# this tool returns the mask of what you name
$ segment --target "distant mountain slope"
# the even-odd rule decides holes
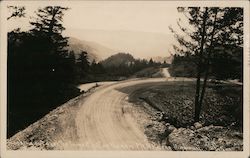
[[[102,61],[101,64],[105,67],[116,66],[123,65],[127,65],[132,64],[135,60],[133,56],[129,54],[125,53],[119,53],[114,55],[113,55]]]
[[[118,52],[127,52],[131,54],[136,58],[147,58],[153,56],[170,56],[170,51],[172,48],[172,44],[174,44],[176,40],[174,38],[172,34],[157,33],[151,32],[145,32],[125,30],[104,30],[72,29],[68,29],[64,32],[65,36],[71,37],[72,36],[85,41],[93,41],[101,44],[106,47],[110,48],[117,51],[114,54]]]
[[[97,61],[98,61],[102,60],[106,58],[115,52],[115,51],[106,47],[101,45],[101,44],[94,42],[87,41],[76,39],[78,38],[70,37],[68,40],[68,45],[69,43],[68,49],[74,51],[76,55],[78,55],[82,52],[80,51],[86,51],[88,54],[89,60],[92,61],[95,59]]]

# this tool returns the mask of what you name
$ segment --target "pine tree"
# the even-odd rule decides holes
[[[179,6],[178,11],[184,13],[188,20],[190,26],[184,27],[180,18],[177,23],[179,27],[183,34],[178,33],[170,27],[170,29],[174,34],[176,38],[180,45],[178,46],[174,45],[174,48],[177,53],[185,55],[193,55],[195,58],[194,62],[196,65],[196,83],[195,106],[195,115],[194,120],[199,122],[199,117],[206,88],[208,76],[209,76],[211,65],[211,61],[212,57],[216,56],[218,52],[218,47],[224,47],[233,46],[234,48],[238,47],[242,47],[243,35],[243,8],[232,8],[204,7],[190,7],[186,8],[180,7]],[[201,77],[204,76],[204,81],[202,85],[201,81]]]
[[[59,88],[61,83],[62,84],[68,84],[63,82],[69,82],[68,76],[69,77],[66,73],[64,69],[67,69],[67,62],[66,58],[68,55],[68,51],[66,47],[67,45],[68,47],[68,38],[62,36],[62,31],[65,29],[62,24],[63,20],[64,12],[68,10],[69,9],[64,7],[58,6],[48,6],[41,9],[39,9],[36,13],[37,17],[35,21],[30,22],[30,23],[33,27],[34,28],[30,31],[33,35],[38,41],[40,40],[41,49],[43,50],[40,50],[46,54],[47,54],[47,61],[46,61],[51,73],[52,79],[55,83],[59,84]]]
[[[153,66],[154,64],[154,63],[151,57],[149,61],[149,66]]]
[[[76,60],[75,53],[72,51],[70,51],[68,56],[67,59],[68,61],[66,66],[64,70],[67,75],[67,78],[70,80],[67,82],[72,83],[76,83],[76,74],[77,76],[76,72],[77,68],[76,67]]]
[[[65,30],[65,29],[62,24],[63,20],[64,12],[68,10],[70,8],[67,8],[59,6],[48,6],[42,9],[39,9],[37,13],[37,17],[36,21],[30,23],[33,27],[34,28],[30,31],[34,33],[34,34],[45,35],[47,36],[50,41],[51,39],[52,45],[52,50],[51,48],[52,53],[56,53],[62,56],[66,56],[67,50],[64,48],[68,45],[67,40],[68,38],[62,36],[62,31]]]
[[[7,6],[9,10],[11,13],[11,15],[7,17],[7,20],[11,20],[9,19],[14,18],[19,17],[17,18],[25,17],[25,13],[26,15],[25,10],[27,9],[23,6]]]
[[[82,79],[86,78],[89,71],[90,64],[88,60],[87,52],[83,51],[80,53],[79,59],[78,57],[77,62],[77,64],[80,70],[80,78]]]

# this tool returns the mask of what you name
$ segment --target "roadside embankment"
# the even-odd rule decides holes
[[[27,127],[27,128],[19,132],[7,140],[7,149],[10,150],[54,150],[63,149],[63,145],[67,144],[76,143],[78,139],[77,131],[75,123],[75,117],[82,103],[85,99],[87,97],[93,93],[97,87],[93,86],[86,90],[87,92],[82,94],[79,96],[70,100],[64,104],[58,107],[50,112],[41,119]]]
[[[144,121],[144,126],[145,134],[151,139],[171,147],[172,150],[187,150],[194,151],[192,150],[219,151],[243,151],[242,111],[242,107],[241,98],[242,86],[233,84],[224,84],[217,85],[213,84],[209,84],[207,90],[203,108],[202,110],[200,122],[193,123],[194,109],[194,100],[193,102],[195,86],[194,82],[190,81],[177,81],[173,82],[169,82],[164,84],[156,84],[136,90],[133,94],[129,96],[129,101],[135,103],[139,108],[143,108],[151,117],[147,117],[152,120]]]

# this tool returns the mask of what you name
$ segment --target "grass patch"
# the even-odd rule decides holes
[[[185,81],[178,81],[174,82],[169,82],[165,84],[160,84],[152,85],[145,89],[139,89],[130,97],[130,101],[133,101],[142,99],[150,104],[157,109],[162,111],[166,114],[167,118],[167,122],[171,123],[177,127],[187,127],[192,125],[194,121],[193,119],[194,115],[194,106],[195,86],[195,82]],[[208,83],[201,113],[201,122],[205,125],[211,125],[228,126],[232,125],[237,128],[239,127],[242,128],[243,113],[242,106],[242,86],[230,84],[219,84]]]

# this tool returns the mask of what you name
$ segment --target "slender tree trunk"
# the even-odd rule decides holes
[[[202,89],[200,98],[199,103],[200,104],[199,107],[199,113],[200,113],[202,105],[204,98],[206,88],[207,84],[207,80],[209,75],[210,64],[211,48],[213,46],[214,38],[214,34],[216,27],[215,29],[216,25],[217,15],[217,9],[215,13],[215,18],[213,23],[213,27],[211,39],[210,41],[211,41],[210,45],[210,49],[208,49],[207,61],[206,62],[205,72],[204,81]]]
[[[196,79],[197,77],[196,82],[196,86],[195,101],[195,115],[194,120],[195,122],[199,121],[199,114],[198,110],[199,106],[199,101],[200,87],[200,75],[201,75],[200,71],[200,67],[198,65],[197,68],[197,75]]]
[[[209,66],[206,68],[204,80],[201,93],[199,103],[199,110],[198,108],[199,112],[198,110],[199,116],[201,111],[202,105],[202,104],[205,93],[207,82],[209,71],[208,72],[209,67]]]
[[[195,113],[194,120],[195,122],[199,121],[200,109],[199,99],[200,97],[200,81],[201,73],[201,69],[203,54],[205,40],[206,32],[206,28],[207,12],[208,8],[206,6],[205,12],[203,16],[202,32],[201,36],[202,34],[200,49],[199,58],[199,62],[197,66],[197,76],[196,85],[195,102]]]

